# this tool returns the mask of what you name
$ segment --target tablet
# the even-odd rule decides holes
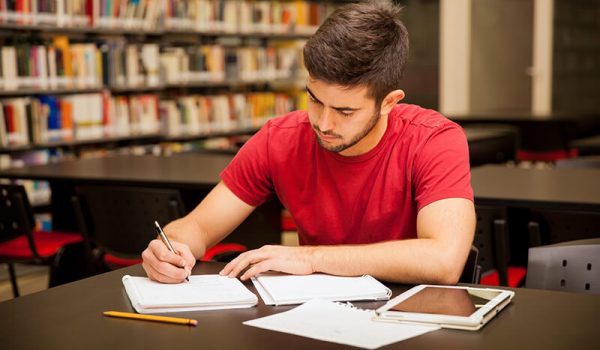
[[[511,302],[515,292],[506,290],[458,286],[418,285],[392,299],[383,306],[376,310],[374,320],[378,321],[435,324],[445,328],[472,330],[477,330],[481,328],[507,305]]]

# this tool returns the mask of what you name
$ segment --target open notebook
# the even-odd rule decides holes
[[[319,299],[335,301],[380,300],[388,300],[391,295],[391,290],[371,276],[367,275],[356,277],[345,277],[322,274],[300,275],[291,275],[275,273],[258,274],[252,280],[255,286],[266,305],[276,305],[299,304],[312,299]]]
[[[137,277],[125,275],[122,281],[128,296],[133,306],[138,313],[159,313],[238,308],[244,308],[256,305],[257,301],[256,295],[249,291],[238,279],[217,275],[194,275],[189,277],[189,281],[177,284],[165,284],[153,281],[145,277]]]

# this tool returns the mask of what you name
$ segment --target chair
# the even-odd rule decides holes
[[[530,208],[530,219],[528,226],[531,246],[545,245],[584,239],[600,238],[600,213],[596,212],[580,210],[556,210],[544,208]]]
[[[154,226],[154,221],[165,224],[183,216],[184,212],[181,195],[178,190],[153,188],[131,187],[79,186],[76,190],[76,195],[72,198],[79,227],[83,233],[87,248],[86,249],[90,265],[91,273],[133,265],[141,262],[141,253],[147,246],[149,242],[157,237]],[[218,245],[208,250],[204,258],[216,261],[223,259],[230,259],[246,249],[240,245],[222,246]]]
[[[532,288],[593,294],[600,295],[600,238],[579,240],[544,246],[529,248],[528,269],[526,283],[526,288]]]
[[[65,247],[81,242],[82,238],[80,234],[47,231],[38,231],[34,230],[35,223],[33,211],[29,201],[24,186],[18,185],[0,184],[0,263],[7,263],[14,297],[20,296],[13,263],[25,263],[45,265],[50,265],[50,274],[49,287],[55,286],[59,283],[55,276],[59,273],[55,259]]]
[[[481,266],[481,284],[517,287],[523,282],[526,272],[525,268],[517,266],[509,266],[509,240],[506,210],[498,207],[477,205],[476,210],[477,215],[476,232],[474,239],[474,245],[479,249],[479,263]]]
[[[461,276],[458,282],[462,283],[479,284],[481,275],[481,265],[478,264],[479,252],[476,246],[471,246],[471,248],[468,256]]]

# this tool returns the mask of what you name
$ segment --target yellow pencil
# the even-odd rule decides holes
[[[111,317],[125,318],[132,319],[159,322],[178,324],[196,326],[198,322],[197,320],[191,319],[172,317],[139,314],[135,313],[124,312],[114,311],[104,311],[103,315]]]

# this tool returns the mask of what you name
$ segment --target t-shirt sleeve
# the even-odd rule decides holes
[[[239,198],[246,203],[252,206],[259,206],[270,198],[273,193],[273,188],[271,175],[269,167],[269,155],[268,148],[270,123],[267,123],[253,136],[245,143],[228,166],[222,172],[220,176],[225,185]]]
[[[465,198],[473,201],[473,191],[471,185],[468,144],[463,130],[457,125],[452,123],[441,127],[430,136],[415,157],[413,172],[414,196],[419,210],[430,203],[447,198]]]

